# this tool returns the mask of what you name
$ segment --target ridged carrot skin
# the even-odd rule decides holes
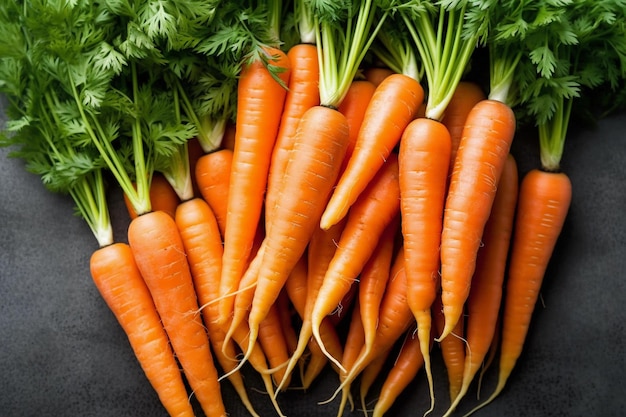
[[[222,238],[225,235],[226,225],[228,197],[230,186],[230,178],[232,166],[233,152],[228,149],[222,149],[217,151],[204,155],[197,160],[195,170],[195,177],[197,186],[200,194],[204,200],[208,203],[216,218]]]
[[[209,339],[201,318],[195,290],[183,243],[177,226],[173,218],[164,212],[157,211],[142,215],[132,221],[128,229],[129,244],[138,267],[149,289],[171,343],[173,349],[182,367],[187,380],[206,415],[210,417],[221,417],[226,416],[216,369],[210,349]]]
[[[268,48],[267,52],[269,56],[277,56],[271,64],[283,68],[277,75],[282,81],[283,85],[276,80],[262,61],[256,61],[243,68],[238,85],[237,115],[227,214],[227,224],[233,225],[226,228],[224,235],[224,250],[220,293],[222,297],[219,302],[222,322],[226,322],[232,314],[233,298],[230,294],[237,290],[240,278],[243,274],[252,246],[257,227],[260,220],[267,183],[270,160],[281,120],[290,72],[290,63],[285,53],[276,48]]]
[[[377,88],[369,104],[356,140],[355,147],[346,167],[341,176],[321,219],[320,226],[325,229],[330,227],[344,217],[354,202],[376,174],[387,159],[398,142],[406,126],[415,117],[419,107],[423,103],[424,93],[422,86],[413,78],[399,74],[393,74],[385,79]]]
[[[115,316],[125,332],[136,357],[146,376],[158,395],[161,402],[171,417],[192,417],[194,414],[183,379],[150,293],[136,264],[130,248],[126,243],[117,243],[97,250],[91,255],[90,266],[92,278],[101,295]]]
[[[450,334],[462,314],[464,304],[467,299],[484,228],[490,213],[499,178],[508,155],[515,132],[516,125],[515,116],[512,109],[504,103],[494,100],[483,100],[474,106],[467,118],[454,166],[445,205],[441,243],[441,274],[442,300],[445,319],[444,329],[440,339]]]

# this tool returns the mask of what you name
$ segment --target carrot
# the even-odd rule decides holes
[[[389,279],[390,270],[394,255],[395,240],[399,226],[400,216],[398,214],[388,225],[380,238],[374,251],[364,267],[360,275],[358,289],[360,312],[364,334],[364,345],[371,346],[374,341],[378,324],[379,312],[380,305]]]
[[[472,280],[472,286],[467,303],[466,351],[462,385],[459,393],[450,406],[448,415],[453,411],[467,392],[474,377],[479,370],[491,346],[496,328],[497,319],[500,311],[504,278],[513,226],[518,193],[518,182],[517,167],[513,156],[509,154],[501,176],[490,216],[483,235],[483,244],[478,253],[476,270]]]
[[[289,354],[286,340],[283,331],[281,318],[277,308],[277,303],[271,305],[265,318],[260,322],[258,334],[258,340],[266,356],[270,368],[275,369],[273,376],[275,385],[284,380],[287,387],[291,378],[285,374],[284,365],[289,361]]]
[[[221,322],[225,323],[232,313],[233,297],[226,297],[237,289],[251,249],[255,231],[261,216],[270,158],[278,130],[287,89],[276,80],[267,67],[260,59],[245,66],[239,78],[238,89],[236,131],[227,208],[227,224],[236,225],[225,230],[222,275],[220,282],[220,309],[222,316]],[[275,48],[268,47],[265,51],[272,64],[282,69],[277,75],[284,84],[288,83],[290,71],[289,61],[285,53]]]
[[[236,365],[236,361],[232,359],[237,355],[234,342],[224,343],[226,333],[218,323],[218,305],[209,301],[218,296],[219,289],[217,285],[221,274],[222,244],[221,236],[215,216],[206,202],[200,198],[195,198],[179,205],[176,212],[175,218],[187,256],[195,288],[199,303],[207,306],[201,310],[207,328],[211,345],[217,361],[225,372],[232,370]],[[229,380],[246,408],[253,416],[257,415],[248,397],[241,373],[234,373],[229,375]]]
[[[294,323],[294,319],[296,319],[298,314],[292,306],[289,299],[287,292],[283,290],[276,301],[277,308],[280,318],[281,326],[286,342],[289,355],[292,355],[297,345],[297,341],[298,337]]]
[[[447,375],[448,385],[448,393],[451,403],[456,398],[461,389],[462,384],[465,359],[464,320],[459,320],[452,333],[443,339],[439,341],[439,345]],[[444,326],[444,318],[443,314],[440,293],[436,298],[432,308],[433,321],[438,334],[442,333]]]
[[[369,365],[367,365],[361,374],[359,384],[359,394],[361,402],[361,407],[365,415],[368,416],[368,411],[366,399],[371,388],[379,377],[382,377],[383,370],[388,363],[391,352],[391,349],[376,357]]]
[[[349,129],[349,140],[345,158],[343,164],[342,172],[353,152],[360,129],[368,106],[375,91],[376,87],[371,81],[362,80],[356,80],[351,83],[346,95],[337,109],[347,118]]]
[[[160,210],[165,212],[173,218],[175,214],[176,208],[181,201],[171,185],[162,174],[155,172],[152,176],[149,192],[150,203],[153,211]],[[126,193],[124,195],[124,201],[131,220],[137,217],[137,215]]]
[[[366,366],[379,355],[391,348],[402,335],[415,322],[407,302],[407,286],[403,248],[399,249],[391,269],[391,277],[384,297],[381,303],[379,324],[373,348],[363,346],[356,361],[342,377],[342,382],[333,395],[328,401],[333,400],[339,391],[345,391]]]
[[[266,205],[267,216],[271,216],[271,211],[275,203],[276,193],[280,183],[283,179],[283,172],[288,161],[299,121],[303,114],[310,108],[319,104],[320,100],[318,87],[319,77],[319,64],[317,54],[317,47],[313,44],[303,44],[294,45],[287,53],[291,69],[287,94],[275,145],[271,157],[267,182]]]
[[[431,401],[431,411],[434,406],[434,391],[430,361],[431,328],[432,324],[431,310],[439,284],[439,268],[443,210],[445,198],[451,144],[449,131],[441,122],[425,118],[417,118],[406,127],[401,139],[399,153],[399,175],[402,222],[402,230],[406,267],[406,277],[409,289],[407,300],[417,323],[417,334],[422,348],[421,352],[428,381]]]
[[[250,329],[250,343],[256,341],[259,326],[282,289],[289,274],[303,254],[311,237],[318,225],[320,217],[337,176],[341,161],[345,154],[348,131],[345,117],[337,111],[323,106],[316,106],[308,110],[302,118],[297,132],[291,158],[286,167],[281,187],[278,191],[278,197],[266,230],[266,236],[259,251],[262,257],[248,321]]]
[[[380,85],[384,79],[393,74],[395,72],[389,68],[385,67],[367,67],[363,72],[365,79],[372,83],[376,86]]]
[[[495,194],[496,186],[508,154],[515,131],[515,116],[511,108],[504,103],[494,100],[483,100],[473,107],[467,118],[454,166],[445,205],[441,243],[441,276],[442,296],[445,324],[441,339],[450,334],[460,317],[469,292],[471,278],[474,272],[477,252],[480,245],[484,227],[489,215]]]
[[[384,382],[374,408],[372,417],[382,417],[391,407],[402,392],[410,383],[415,377],[424,364],[424,360],[422,356],[422,349],[421,342],[418,337],[415,337],[413,332],[409,331],[397,357]]]
[[[189,166],[189,170],[191,177],[192,183],[192,187],[194,192],[194,196],[201,196],[198,186],[195,174],[196,170],[197,163],[200,158],[205,155],[205,153],[200,142],[197,137],[191,139],[187,141],[188,150]]]
[[[369,104],[356,141],[354,151],[345,170],[342,174],[322,217],[320,224],[322,228],[328,228],[346,215],[349,209],[379,170],[399,140],[405,127],[414,118],[419,105],[423,102],[424,92],[419,82],[412,78],[401,74],[393,74],[384,80],[377,88]]]
[[[149,289],[173,348],[194,393],[207,416],[225,416],[226,412],[220,394],[221,390],[211,352],[207,333],[201,320],[193,282],[182,240],[175,222],[169,215],[159,210],[139,216],[131,222],[128,231],[128,240],[138,267]]]
[[[228,149],[222,149],[202,156],[197,160],[195,171],[195,178],[201,196],[209,205],[214,213],[219,226],[221,235],[225,235],[228,199],[230,184],[230,177],[232,165],[233,152]]]
[[[146,376],[158,395],[160,400],[170,416],[193,416],[194,414],[180,371],[150,293],[138,269],[129,246],[124,243],[116,243],[96,250],[92,255],[90,261],[90,269],[93,280],[103,298],[124,330],[132,348]]]
[[[392,153],[357,200],[351,209],[344,229],[338,244],[338,248],[329,266],[316,299],[311,318],[313,334],[323,350],[324,346],[318,335],[319,326],[324,317],[331,313],[339,306],[342,299],[348,292],[375,249],[378,241],[385,229],[392,221],[399,211],[400,193],[398,182],[398,161],[396,153]],[[330,357],[328,358],[341,367],[337,359]]]
[[[463,131],[467,116],[475,104],[486,98],[484,91],[476,82],[470,81],[460,81],[457,86],[445,110],[444,116],[441,121],[447,128],[450,134],[451,141],[450,164],[450,171],[452,170]]]
[[[504,388],[509,377],[522,351],[534,309],[546,270],[567,215],[571,201],[572,191],[570,178],[562,172],[552,172],[535,169],[528,172],[523,178],[520,188],[510,260],[503,311],[498,380],[496,388],[492,394],[479,408],[494,400]]]

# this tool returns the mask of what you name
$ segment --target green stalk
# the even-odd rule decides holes
[[[565,143],[574,98],[566,99],[559,95],[556,110],[552,118],[542,123],[538,124],[538,131],[540,147],[540,156],[542,168],[548,171],[559,171]]]

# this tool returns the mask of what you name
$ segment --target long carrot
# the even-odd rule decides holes
[[[398,182],[398,160],[396,154],[392,152],[352,207],[348,216],[346,225],[338,243],[338,248],[326,272],[322,286],[318,293],[311,317],[313,335],[323,349],[323,345],[318,334],[319,326],[324,317],[330,314],[338,307],[374,251],[380,237],[399,211],[400,193]],[[340,367],[341,366],[337,358],[328,357]]]
[[[415,116],[418,109],[424,98],[424,92],[419,82],[412,78],[401,74],[393,74],[384,80],[376,89],[368,107],[358,135],[353,153],[345,170],[342,174],[324,213],[320,224],[322,228],[328,228],[345,216],[349,209],[389,156],[399,140],[405,127]]]
[[[205,306],[202,310],[203,320],[208,332],[211,345],[216,359],[224,371],[228,372],[236,366],[237,362],[233,359],[237,354],[234,342],[225,343],[225,332],[218,322],[218,311],[217,304],[209,301],[218,296],[219,291],[218,284],[221,273],[221,262],[223,249],[221,236],[216,218],[208,204],[202,198],[195,198],[179,205],[175,214],[175,220],[181,236],[192,274],[194,286],[200,304]],[[246,408],[253,416],[257,414],[248,397],[242,375],[238,373],[229,374],[229,380]]]
[[[204,411],[207,416],[225,416],[226,412],[221,397],[221,391],[217,373],[213,360],[207,333],[200,317],[198,304],[190,270],[182,241],[175,220],[163,212],[157,211],[141,215],[131,222],[128,231],[128,240],[138,267],[149,289],[175,353],[182,366],[185,375]]]
[[[359,385],[359,394],[362,410],[365,416],[368,416],[367,397],[373,385],[378,379],[383,377],[383,370],[388,371],[384,368],[388,365],[389,359],[393,349],[389,349],[370,362],[370,364],[366,366],[360,376]]]
[[[483,235],[483,244],[478,253],[476,270],[472,280],[472,285],[467,303],[467,320],[465,339],[467,344],[462,386],[458,395],[450,405],[448,415],[453,411],[467,392],[471,383],[482,364],[491,346],[496,329],[496,325],[501,306],[502,292],[511,237],[512,233],[518,193],[518,177],[515,159],[509,154],[501,176],[490,216]]]
[[[248,258],[263,205],[263,198],[266,188],[270,157],[276,138],[282,113],[286,91],[284,87],[288,82],[290,71],[289,61],[285,53],[275,48],[268,47],[265,51],[272,64],[282,69],[276,74],[284,85],[276,80],[266,65],[260,60],[256,60],[245,67],[240,76],[238,87],[236,133],[228,198],[227,223],[236,226],[226,228],[224,236],[224,249],[222,275],[220,283],[220,293],[222,297],[219,302],[224,324],[232,314],[233,297],[227,297],[237,289]]]
[[[341,113],[345,115],[349,126],[349,141],[343,165],[342,172],[346,166],[353,152],[360,129],[368,106],[374,94],[376,87],[373,83],[365,80],[354,80],[351,84],[344,98],[338,108]]]
[[[345,117],[337,111],[323,106],[316,106],[308,110],[302,118],[297,132],[291,158],[287,165],[272,217],[267,227],[266,236],[259,251],[262,255],[254,296],[248,318],[250,330],[250,343],[256,341],[259,326],[282,289],[289,274],[303,254],[314,231],[318,226],[320,217],[337,176],[346,149],[348,129]]]
[[[195,168],[195,178],[199,192],[202,197],[209,205],[214,213],[219,226],[221,235],[225,235],[227,213],[227,209],[233,153],[230,149],[222,149],[217,151],[204,155],[197,160]]]
[[[290,63],[291,71],[285,103],[275,145],[271,156],[266,196],[266,216],[271,217],[271,211],[275,204],[276,193],[283,179],[284,170],[289,158],[298,124],[303,114],[310,108],[320,103],[318,83],[319,79],[319,64],[317,54],[317,47],[313,44],[299,44],[292,47],[287,54]]]
[[[503,312],[498,381],[494,392],[479,408],[494,400],[504,388],[509,377],[522,351],[534,309],[548,264],[565,221],[571,201],[572,189],[569,177],[561,172],[551,172],[535,169],[524,175],[520,188],[506,289]]]
[[[498,182],[514,136],[516,125],[514,112],[507,104],[494,100],[483,100],[474,106],[467,118],[454,166],[445,205],[441,243],[441,276],[442,296],[445,324],[441,339],[450,333],[461,316],[464,304],[469,294],[470,282],[475,269],[476,255],[480,245],[484,227],[490,213]]]
[[[124,243],[117,243],[101,248],[93,253],[90,260],[91,275],[100,293],[124,330],[139,362],[147,377],[170,416],[193,416],[194,414],[182,376],[157,312],[151,295],[138,269],[129,246]]]
[[[432,119],[418,118],[409,124],[402,135],[399,152],[399,171],[402,223],[402,230],[408,287],[407,300],[417,322],[417,335],[422,347],[421,352],[428,381],[431,401],[431,411],[434,406],[434,389],[430,361],[431,328],[432,324],[431,310],[439,285],[440,252],[443,210],[445,198],[451,145],[450,135],[445,125]]]

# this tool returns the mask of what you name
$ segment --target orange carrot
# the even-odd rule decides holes
[[[421,352],[428,381],[431,400],[431,411],[434,406],[434,391],[430,361],[431,327],[431,307],[435,299],[439,283],[440,246],[441,242],[442,221],[450,156],[450,135],[444,124],[431,119],[419,118],[409,123],[402,136],[399,152],[399,171],[402,223],[407,282],[409,290],[407,300],[416,320],[418,336],[422,348]]]
[[[363,71],[365,79],[372,83],[376,86],[381,85],[382,81],[394,73],[394,71],[389,68],[385,67],[369,67]]]
[[[356,361],[342,377],[342,382],[329,401],[335,397],[337,393],[346,389],[371,361],[392,347],[415,321],[408,305],[406,297],[407,291],[407,286],[403,248],[400,248],[392,266],[390,280],[384,297],[381,304],[376,339],[372,348],[363,346]]]
[[[398,161],[396,153],[392,153],[376,174],[352,207],[348,216],[346,225],[338,243],[338,248],[329,266],[316,299],[311,318],[313,335],[323,349],[323,343],[318,336],[319,326],[323,318],[335,311],[344,297],[349,291],[353,283],[360,273],[375,249],[378,241],[385,229],[392,221],[399,211],[400,193],[398,182]],[[341,366],[336,358],[329,357],[330,360]]]
[[[353,153],[345,170],[342,174],[324,213],[320,224],[322,228],[328,228],[346,215],[349,209],[379,170],[399,140],[405,127],[415,116],[424,96],[423,90],[419,82],[412,78],[401,74],[393,74],[385,79],[377,88],[369,104],[360,129]]]
[[[256,341],[259,326],[282,289],[289,274],[302,256],[313,233],[318,226],[320,217],[338,175],[340,164],[344,157],[347,142],[348,128],[344,115],[335,110],[320,105],[308,110],[302,118],[297,132],[291,157],[287,164],[281,187],[278,191],[278,197],[266,230],[266,236],[259,251],[262,255],[254,296],[248,318],[250,330],[250,343]]]
[[[453,411],[467,392],[474,377],[479,370],[491,346],[496,329],[497,319],[500,311],[504,278],[513,226],[518,193],[518,180],[517,167],[513,156],[509,154],[501,176],[490,216],[483,235],[483,244],[478,253],[476,270],[472,280],[472,285],[467,303],[467,322],[465,338],[467,346],[466,351],[462,386],[460,392],[449,407],[449,414]]]
[[[100,293],[124,330],[132,348],[147,378],[159,396],[160,400],[170,416],[190,417],[194,414],[183,379],[150,293],[138,269],[129,246],[123,243],[116,243],[99,249],[92,254],[90,261],[91,275]]]
[[[527,173],[523,179],[520,188],[506,289],[502,322],[498,383],[492,395],[479,408],[494,400],[504,388],[509,377],[522,351],[533,312],[548,264],[563,226],[571,203],[572,191],[570,178],[562,172],[552,172],[535,169]]]
[[[289,361],[289,354],[286,340],[283,332],[281,319],[276,302],[270,306],[267,314],[264,319],[260,322],[258,334],[258,340],[266,356],[270,368],[275,369],[273,376],[275,385],[284,380],[287,387],[290,381],[290,376],[285,374],[284,365]]]
[[[461,81],[458,84],[452,97],[445,110],[444,116],[441,121],[449,131],[451,142],[450,162],[449,169],[452,170],[467,117],[474,105],[486,98],[485,94],[481,87],[475,82],[469,81]]]
[[[185,375],[206,416],[225,416],[226,412],[220,394],[221,390],[211,352],[207,333],[201,320],[194,286],[183,243],[174,219],[162,211],[156,211],[139,216],[131,222],[128,231],[128,240],[138,267],[149,289],[177,357],[182,366]]]
[[[197,137],[190,139],[187,143],[188,154],[189,162],[189,171],[191,176],[193,191],[194,189],[194,196],[201,196],[200,192],[195,175],[197,163],[200,158],[205,155],[204,151]]]
[[[197,296],[200,304],[207,306],[201,310],[209,334],[209,338],[216,359],[225,372],[233,370],[237,363],[233,359],[237,354],[234,342],[224,343],[226,333],[218,323],[218,305],[209,301],[218,296],[219,289],[218,285],[221,272],[221,262],[223,249],[221,236],[215,216],[206,202],[200,198],[195,198],[179,205],[175,218],[188,259]],[[244,405],[252,415],[257,415],[248,397],[241,373],[231,373],[229,379]]]
[[[223,149],[202,156],[196,163],[195,176],[196,182],[201,196],[209,205],[214,213],[219,226],[221,235],[224,236],[226,227],[227,209],[233,153],[231,150]]]
[[[372,360],[370,364],[366,366],[360,376],[359,387],[359,394],[361,402],[361,407],[365,415],[368,416],[368,409],[366,400],[371,388],[378,379],[382,376],[383,370],[388,363],[392,349],[390,349],[385,352],[373,360]]]
[[[459,320],[452,333],[438,342],[446,371],[448,383],[448,393],[451,403],[456,398],[461,389],[463,378],[465,358],[464,322],[464,320]],[[436,297],[432,309],[433,321],[438,334],[442,333],[444,326],[444,319],[440,295]]]
[[[380,305],[389,279],[390,270],[394,255],[395,240],[399,226],[400,216],[398,214],[388,225],[380,238],[374,251],[361,272],[358,286],[360,313],[365,337],[364,344],[370,346],[373,344],[378,323]]]
[[[162,174],[155,172],[152,176],[149,193],[150,197],[150,203],[153,211],[161,210],[167,213],[173,218],[175,214],[176,208],[180,202],[180,200],[174,189]],[[137,215],[127,195],[124,193],[124,201],[131,220],[137,217]]]
[[[349,141],[342,169],[343,172],[353,152],[360,129],[368,106],[375,91],[376,87],[373,83],[363,80],[354,80],[351,84],[347,92],[338,109],[347,119],[349,127]]]
[[[297,345],[297,341],[298,337],[294,323],[294,319],[296,319],[298,315],[297,313],[291,304],[286,290],[283,290],[276,301],[277,309],[278,310],[281,322],[281,326],[286,342],[289,355],[293,354]]]
[[[489,215],[495,194],[497,182],[500,176],[512,142],[516,127],[515,116],[511,108],[502,102],[494,100],[483,100],[474,106],[467,118],[454,166],[445,205],[441,243],[441,276],[442,296],[445,324],[440,340],[451,332],[462,314],[464,304],[468,296],[472,276],[474,272],[477,252],[480,245],[484,227]]]
[[[319,65],[316,46],[312,44],[302,44],[294,45],[287,53],[291,69],[287,94],[275,145],[271,157],[267,183],[266,204],[266,215],[271,217],[271,211],[275,203],[276,193],[280,183],[283,179],[283,174],[288,161],[299,121],[303,114],[310,108],[319,104]]]
[[[374,408],[372,417],[382,417],[391,407],[402,392],[410,383],[415,377],[424,364],[422,353],[421,341],[410,330],[402,346],[397,358],[389,372],[384,382]]]
[[[220,293],[222,297],[219,301],[223,324],[232,315],[233,297],[229,295],[236,291],[251,249],[256,229],[261,216],[271,153],[276,139],[287,89],[277,81],[263,62],[257,60],[246,66],[240,76],[238,86],[236,133],[227,206],[227,223],[236,226],[226,228],[224,236],[224,250]],[[266,52],[272,64],[284,70],[276,74],[286,86],[290,73],[289,61],[285,53],[276,48],[268,48]]]

